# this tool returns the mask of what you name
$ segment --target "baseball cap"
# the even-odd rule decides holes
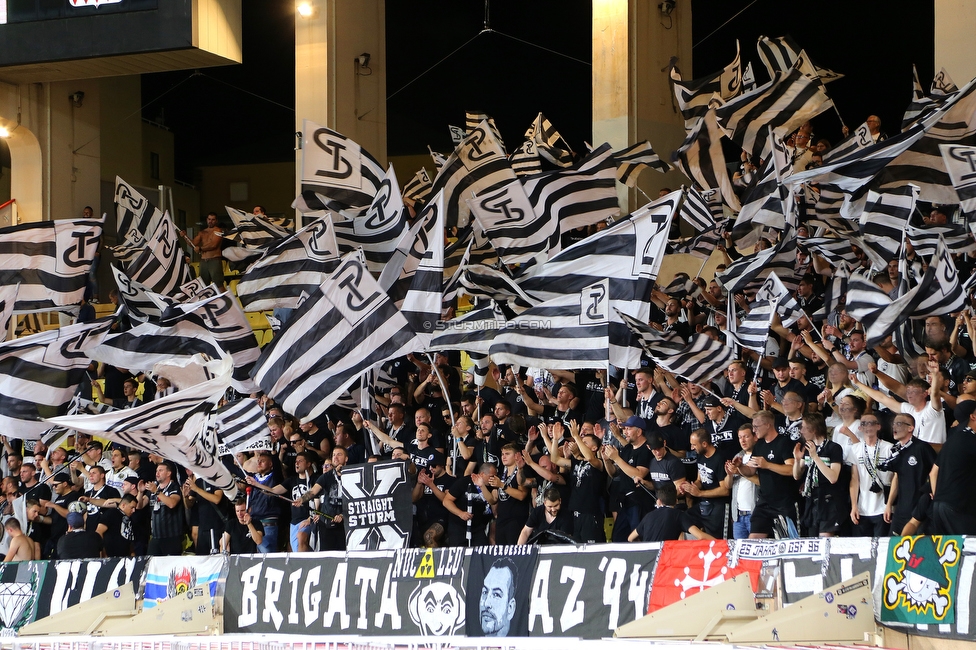
[[[631,415],[623,424],[624,427],[636,427],[642,430],[646,429],[646,423],[644,419],[635,415]]]
[[[70,482],[70,478],[68,473],[64,472],[60,472],[55,474],[51,481],[52,484],[61,483],[66,483]]]
[[[967,400],[956,403],[957,405],[954,410],[954,416],[956,420],[960,425],[967,426],[970,418],[975,411],[976,413],[976,400]]]
[[[75,529],[79,529],[85,527],[85,519],[83,514],[79,512],[69,512],[69,513],[66,519],[69,526]]]
[[[138,486],[140,480],[136,477],[127,477],[122,481],[125,483],[129,483],[133,485]]]
[[[722,404],[718,397],[710,395],[705,398],[703,405],[706,407],[713,407],[722,406]]]
[[[774,360],[773,365],[773,369],[778,369],[789,368],[789,360],[784,357],[779,357]]]
[[[442,467],[446,465],[446,460],[444,454],[438,451],[434,451],[431,455],[428,462],[428,466],[440,466]]]

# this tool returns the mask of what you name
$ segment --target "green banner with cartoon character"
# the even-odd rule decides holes
[[[892,538],[888,546],[882,592],[882,605],[880,618],[882,623],[923,624],[955,624],[955,612],[957,583],[962,556],[964,538],[960,536],[917,536],[913,537]]]

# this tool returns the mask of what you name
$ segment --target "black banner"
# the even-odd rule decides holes
[[[405,461],[390,461],[344,466],[342,474],[343,518],[346,536],[346,550],[393,550],[409,547],[412,528],[412,494]]]
[[[582,549],[543,547],[531,585],[531,595],[528,605],[528,633],[532,636],[570,636],[595,639],[611,636],[616,628],[641,616],[646,611],[652,573],[661,544],[634,544],[629,545],[597,545]]]
[[[241,556],[231,559],[224,598],[224,623],[226,632],[314,634],[341,634],[431,636],[458,635],[464,630],[466,558],[465,548],[431,549],[411,549],[395,552],[364,553],[349,557],[341,553],[311,553],[298,556]]]
[[[6,0],[7,6],[7,23],[13,23],[64,18],[100,15],[114,13],[151,10],[157,8],[158,0]]]
[[[528,604],[538,551],[538,546],[491,546],[474,548],[470,559],[467,595],[466,636],[492,636],[503,637],[528,635]]]
[[[118,558],[52,561],[48,565],[38,601],[35,621],[56,613],[129,582],[134,582],[138,584],[144,573],[148,558]]]

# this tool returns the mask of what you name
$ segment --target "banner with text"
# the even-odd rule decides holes
[[[346,537],[346,550],[353,551],[392,550],[409,547],[412,528],[412,494],[405,461],[389,461],[345,466],[341,476],[344,522]]]

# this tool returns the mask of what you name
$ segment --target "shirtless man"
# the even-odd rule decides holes
[[[217,214],[212,212],[207,215],[207,227],[198,233],[190,243],[201,256],[200,271],[200,278],[207,284],[214,283],[220,291],[224,291],[224,281],[221,251],[221,247],[223,234],[219,227]],[[180,234],[185,237],[185,231]]]
[[[34,559],[34,547],[33,543],[23,532],[17,519],[12,517],[4,524],[4,529],[9,538],[9,549],[4,559],[4,562],[21,561],[29,561]]]

